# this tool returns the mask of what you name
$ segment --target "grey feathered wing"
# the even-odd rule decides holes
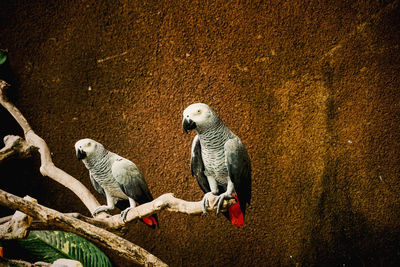
[[[134,163],[122,157],[118,157],[112,165],[112,174],[115,179],[118,183],[122,191],[129,197],[133,199],[140,204],[152,201],[153,198],[143,177],[139,170]]]
[[[153,201],[153,197],[150,192],[148,186],[139,170],[136,165],[132,162],[122,157],[117,156],[115,160],[112,165],[112,174],[115,179],[118,183],[122,191],[129,197],[135,200],[137,203],[142,204]],[[158,224],[157,214],[151,216],[154,217]]]
[[[191,170],[192,176],[195,176],[198,183],[203,192],[206,193],[211,191],[207,178],[204,173],[205,170],[203,160],[202,161],[201,148],[200,141],[198,135],[196,135],[193,140],[192,144],[191,155]]]
[[[246,205],[250,204],[251,196],[251,165],[249,156],[247,151],[244,145],[236,135],[234,138],[228,140],[224,146],[225,152],[225,160],[227,167],[229,176],[234,185],[239,201],[243,215],[245,215]]]

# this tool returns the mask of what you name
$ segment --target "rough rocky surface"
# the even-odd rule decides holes
[[[75,158],[73,145],[80,138],[88,137],[98,140],[111,150],[134,161],[142,171],[154,196],[169,192],[188,200],[200,200],[202,194],[189,170],[190,145],[193,135],[184,135],[181,126],[181,112],[192,102],[204,102],[212,106],[248,147],[253,167],[253,197],[247,215],[245,228],[236,229],[221,216],[194,217],[164,212],[159,215],[161,229],[153,231],[140,223],[132,225],[128,238],[173,266],[345,266],[394,266],[400,264],[400,67],[400,1],[255,1],[96,1],[39,1],[3,0],[0,10],[0,46],[9,50],[11,72],[3,74],[13,86],[9,96],[23,112],[34,128],[49,144],[56,164],[91,187],[86,170]],[[37,159],[10,162],[0,170],[9,173],[0,180],[0,187],[21,196],[29,194],[41,203],[66,212],[76,211],[88,213],[76,197],[48,178],[42,178],[37,170]],[[1,108],[1,135],[21,133],[11,117]],[[116,255],[111,255],[116,266],[127,265]]]

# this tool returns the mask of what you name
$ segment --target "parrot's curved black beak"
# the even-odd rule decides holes
[[[192,130],[196,128],[197,127],[195,122],[194,121],[190,119],[184,118],[182,123],[183,127],[185,133],[187,134],[189,130]]]
[[[86,152],[80,149],[77,149],[76,151],[76,155],[78,160],[81,160],[87,157],[87,156]]]

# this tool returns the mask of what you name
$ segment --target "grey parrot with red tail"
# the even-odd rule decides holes
[[[190,130],[195,130],[197,134],[193,140],[191,152],[191,173],[195,176],[200,187],[205,194],[202,200],[204,215],[210,204],[206,194],[212,194],[218,196],[212,207],[217,207],[217,214],[219,213],[224,201],[230,199],[236,198],[236,203],[223,213],[231,222],[234,226],[241,227],[244,225],[244,221],[246,206],[250,204],[251,196],[251,162],[247,151],[244,145],[241,141],[222,121],[215,111],[211,109],[208,105],[201,103],[196,103],[189,106],[184,110],[182,124],[183,128],[186,133]]]
[[[107,150],[102,144],[91,139],[86,138],[78,141],[75,145],[76,155],[78,160],[82,160],[84,164],[89,171],[90,180],[95,189],[101,194],[106,197],[107,205],[103,205],[96,208],[93,212],[93,216],[102,211],[108,212],[116,206],[122,210],[121,217],[125,221],[128,211],[132,208],[145,203],[152,201],[153,198],[143,177],[136,165],[131,161]],[[157,214],[141,219],[145,224],[153,228],[158,226]]]

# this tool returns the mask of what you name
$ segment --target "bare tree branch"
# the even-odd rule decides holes
[[[97,245],[106,248],[118,251],[120,256],[128,260],[144,266],[168,266],[159,259],[142,248],[126,240],[119,236],[109,232],[103,229],[69,216],[63,214],[57,211],[24,199],[4,191],[0,189],[0,204],[22,212],[44,223],[56,226],[65,231],[71,232],[81,236],[93,242]]]
[[[5,145],[0,151],[0,163],[12,157],[25,158],[31,157],[31,153],[37,150],[38,149],[33,146],[29,145],[24,139],[18,136],[10,135],[6,136],[5,136],[3,140]]]
[[[14,215],[11,218],[11,220],[1,225],[0,226],[0,239],[7,240],[18,239],[22,239],[26,237],[28,235],[30,226],[32,222],[33,218],[19,211],[16,211]],[[34,199],[28,196],[24,197],[24,199],[35,203],[37,203],[36,199]]]
[[[126,231],[126,225],[130,222],[136,221],[139,219],[144,218],[159,212],[162,210],[167,210],[173,212],[185,213],[185,214],[197,216],[203,214],[202,207],[202,201],[193,202],[187,201],[174,197],[172,193],[168,193],[162,195],[150,202],[145,203],[130,210],[127,215],[125,223],[119,214],[104,218],[90,218],[77,213],[73,214],[72,216],[86,222],[116,233],[122,233]],[[208,212],[216,211],[217,207],[211,208],[217,197],[217,196],[211,195],[207,195],[211,207],[206,208]],[[233,199],[230,200],[225,200],[221,210],[222,212],[237,202]]]
[[[11,220],[13,215],[11,215],[4,217],[0,218],[0,225],[7,222]]]
[[[134,208],[129,211],[125,222],[123,222],[120,215],[114,215],[107,218],[95,218],[87,217],[78,213],[68,213],[63,215],[71,217],[104,229],[122,236],[128,230],[127,225],[131,222],[136,221],[139,219],[144,218],[161,211],[162,210],[166,210],[174,212],[178,212],[196,216],[203,214],[202,209],[202,201],[192,202],[187,201],[174,197],[172,193],[167,193],[150,202],[141,205]],[[49,223],[38,220],[34,220],[31,224],[31,230],[60,230],[59,227],[50,225]],[[224,201],[221,211],[226,211],[227,208],[235,204],[235,200],[233,199],[228,201]],[[214,203],[217,196],[208,195],[209,203]],[[210,212],[216,211],[216,207],[214,208],[208,207],[207,211]],[[11,219],[10,217],[1,218],[2,221],[7,221]]]
[[[41,164],[40,171],[42,175],[47,176],[68,188],[78,196],[91,213],[100,205],[99,203],[90,191],[79,181],[64,171],[55,166],[52,160],[49,148],[44,140],[34,132],[22,113],[10,102],[8,100],[5,94],[5,90],[9,85],[4,81],[0,80],[0,104],[8,110],[22,128],[24,132],[26,142],[30,145],[38,148],[41,158]]]
[[[190,215],[203,215],[202,205],[202,201],[194,202],[187,201],[174,197],[172,193],[168,193],[162,195],[150,202],[142,204],[130,210],[129,211],[126,218],[126,222],[130,222],[143,218],[147,217],[164,209],[169,211],[176,212],[184,213]],[[102,219],[95,219],[90,223],[97,224],[96,222],[103,222],[107,225],[106,229],[112,230],[113,229],[119,229],[125,224],[122,220],[121,215],[115,215],[108,218]],[[217,207],[211,208],[217,197],[218,196],[211,195],[207,195],[211,207],[206,208],[208,212],[216,211]],[[222,211],[224,211],[231,206],[237,202],[233,199],[226,201],[224,201]]]

